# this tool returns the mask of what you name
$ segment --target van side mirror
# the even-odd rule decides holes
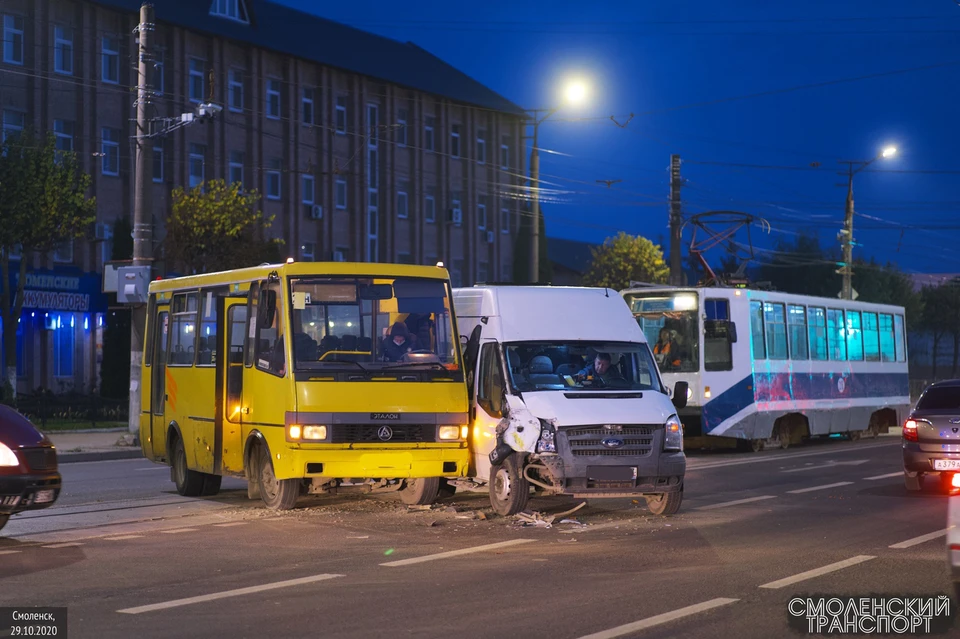
[[[684,381],[678,381],[675,385],[672,398],[673,405],[678,409],[682,409],[686,407],[688,398],[689,386],[688,382]]]

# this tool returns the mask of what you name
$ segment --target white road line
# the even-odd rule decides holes
[[[138,614],[216,600],[248,594],[328,580],[345,576],[338,574],[323,574],[313,576],[225,591],[142,606],[118,610],[117,613],[128,614]]]
[[[803,581],[811,579],[833,572],[877,558],[874,556],[865,556],[861,555],[812,570],[808,571],[759,586],[760,588],[771,589],[778,589]]]
[[[132,534],[130,535],[126,535],[110,537],[106,537],[105,539],[111,541],[117,541],[133,539],[138,538],[142,538],[144,535],[138,535]]]
[[[379,564],[382,566],[389,566],[393,567],[409,565],[464,555],[533,542],[535,539],[514,539],[512,540],[473,547],[430,555],[395,561]]]
[[[168,471],[171,469],[167,466],[157,466],[153,467],[136,469],[135,470],[139,472],[150,471],[155,471],[159,470]]]
[[[889,548],[896,549],[903,549],[918,545],[934,539],[945,536],[951,528],[948,528],[924,535],[889,546]]]
[[[21,552],[20,550],[0,550],[0,555],[4,555],[13,554]]]
[[[885,479],[896,477],[901,477],[904,473],[901,471],[897,472],[881,475],[863,478],[865,480],[871,481]]]
[[[78,542],[68,542],[66,543],[55,544],[49,545],[45,545],[41,547],[45,548],[54,549],[69,547],[81,546],[82,544]]]
[[[194,528],[181,528],[177,529],[164,530],[160,531],[163,534],[177,534],[189,532],[194,532],[198,529]]]
[[[689,472],[698,470],[740,465],[773,462],[787,462],[795,459],[815,456],[832,455],[850,452],[860,452],[876,448],[891,447],[895,445],[900,446],[900,441],[894,442],[840,447],[814,452],[794,454],[790,453],[766,455],[749,459],[740,459],[697,463],[701,458],[688,459],[686,471]]]
[[[693,510],[709,510],[748,503],[760,501],[775,498],[775,495],[765,495],[756,497],[748,498],[726,502],[723,502],[695,508]]]
[[[215,524],[214,525],[214,526],[219,527],[231,527],[238,526],[247,525],[248,522],[229,522],[231,523]]]
[[[870,460],[853,460],[840,462],[833,461],[820,465],[812,465],[780,471],[785,473],[802,472],[804,471],[830,469],[843,466],[857,466],[868,462]]]
[[[850,485],[855,482],[838,482],[830,484],[795,490],[787,491],[790,494],[799,494],[816,491],[829,489],[832,488]]]
[[[737,602],[739,599],[717,598],[711,600],[651,617],[582,637],[579,639],[610,639],[630,634],[692,615]]]

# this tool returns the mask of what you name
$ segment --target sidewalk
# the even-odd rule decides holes
[[[107,430],[53,431],[45,432],[57,449],[58,460],[59,464],[74,462],[82,462],[141,458],[142,454],[139,443],[127,429],[111,429]]]

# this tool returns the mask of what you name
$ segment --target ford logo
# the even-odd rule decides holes
[[[624,441],[622,439],[614,438],[606,438],[601,441],[603,446],[610,448],[618,448],[624,445]]]

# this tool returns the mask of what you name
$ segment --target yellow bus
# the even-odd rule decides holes
[[[466,477],[468,466],[468,399],[447,271],[442,267],[382,264],[291,262],[156,281],[150,283],[141,392],[140,440],[145,457],[171,466],[171,478],[181,496],[216,495],[225,474],[247,478],[249,496],[274,509],[291,509],[300,495],[333,493],[339,490],[398,491],[406,504],[430,503],[436,498],[441,478]]]

